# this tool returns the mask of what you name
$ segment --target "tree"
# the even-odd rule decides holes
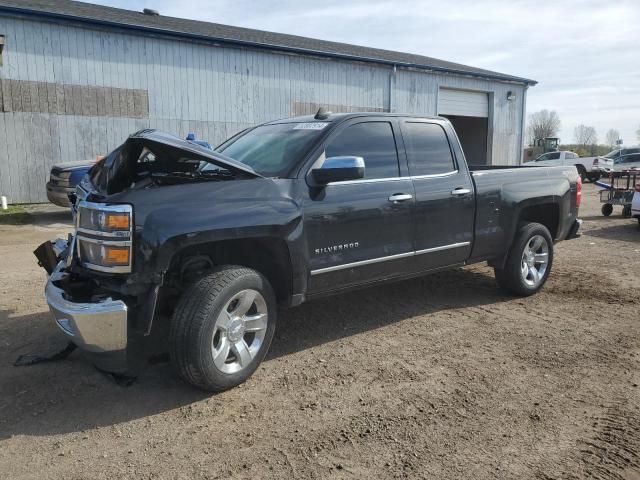
[[[617,144],[617,140],[620,138],[620,134],[618,130],[614,129],[611,129],[607,131],[606,136],[606,145],[610,147],[610,148],[614,148]]]
[[[584,147],[589,146],[593,146],[597,144],[597,133],[594,127],[581,124],[574,128],[574,139],[577,144]]]
[[[543,108],[543,110],[530,114],[527,129],[527,134],[530,140],[530,143],[534,143],[531,140],[550,137],[557,137],[560,129],[561,123],[559,117],[555,111],[549,111]]]

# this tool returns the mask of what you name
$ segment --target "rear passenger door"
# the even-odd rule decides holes
[[[578,155],[572,152],[563,152],[564,158],[562,164],[564,166],[572,166],[580,163],[579,161],[575,161],[580,157]]]
[[[631,154],[629,155],[625,155],[621,157],[618,164],[621,170],[633,169],[640,168],[640,154]]]
[[[470,175],[463,157],[457,158],[456,149],[452,148],[457,139],[453,130],[448,124],[444,123],[408,119],[402,123],[402,131],[408,162],[408,166],[415,190],[416,202],[414,209],[414,230],[416,254],[414,268],[418,270],[428,270],[464,262],[470,255],[474,224],[474,189]]]
[[[338,127],[324,143],[318,164],[325,158],[340,156],[362,156],[365,164],[365,175],[363,179],[330,183],[320,188],[309,188],[309,196],[304,203],[304,225],[309,253],[310,274],[308,291],[313,294],[371,282],[401,275],[408,270],[413,252],[413,240],[412,209],[414,205],[414,191],[404,160],[401,165],[398,148],[400,134],[397,120],[389,117],[367,117],[367,119],[354,119]]]

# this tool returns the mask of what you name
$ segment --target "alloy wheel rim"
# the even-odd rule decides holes
[[[246,368],[258,354],[265,338],[268,322],[268,311],[265,299],[258,290],[248,289],[236,293],[225,305],[217,317],[213,331],[212,342],[212,352],[214,364],[221,372],[229,374],[236,373]]]
[[[545,238],[540,235],[535,235],[529,239],[523,251],[521,265],[521,275],[524,282],[531,287],[537,287],[543,280],[548,267],[549,257],[549,246]]]

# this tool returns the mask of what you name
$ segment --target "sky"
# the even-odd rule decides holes
[[[527,113],[543,109],[556,110],[562,122],[560,137],[563,143],[573,143],[575,125],[582,124],[596,127],[599,143],[604,143],[607,129],[617,129],[626,146],[640,143],[636,133],[640,126],[640,0],[439,0],[410,0],[396,1],[370,0],[329,0],[317,1],[295,0],[91,0],[95,3],[134,10],[153,8],[166,15],[324,39],[423,55],[537,80],[539,84],[530,88],[527,97]]]

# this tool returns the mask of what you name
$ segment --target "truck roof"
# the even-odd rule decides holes
[[[383,112],[372,112],[360,112],[338,113],[331,113],[325,118],[316,118],[315,115],[308,115],[293,117],[288,117],[264,123],[268,125],[286,123],[297,123],[320,122],[332,123],[352,118],[371,116],[382,117],[398,117],[436,120],[445,121],[448,119],[440,116],[434,116],[410,114]]]

